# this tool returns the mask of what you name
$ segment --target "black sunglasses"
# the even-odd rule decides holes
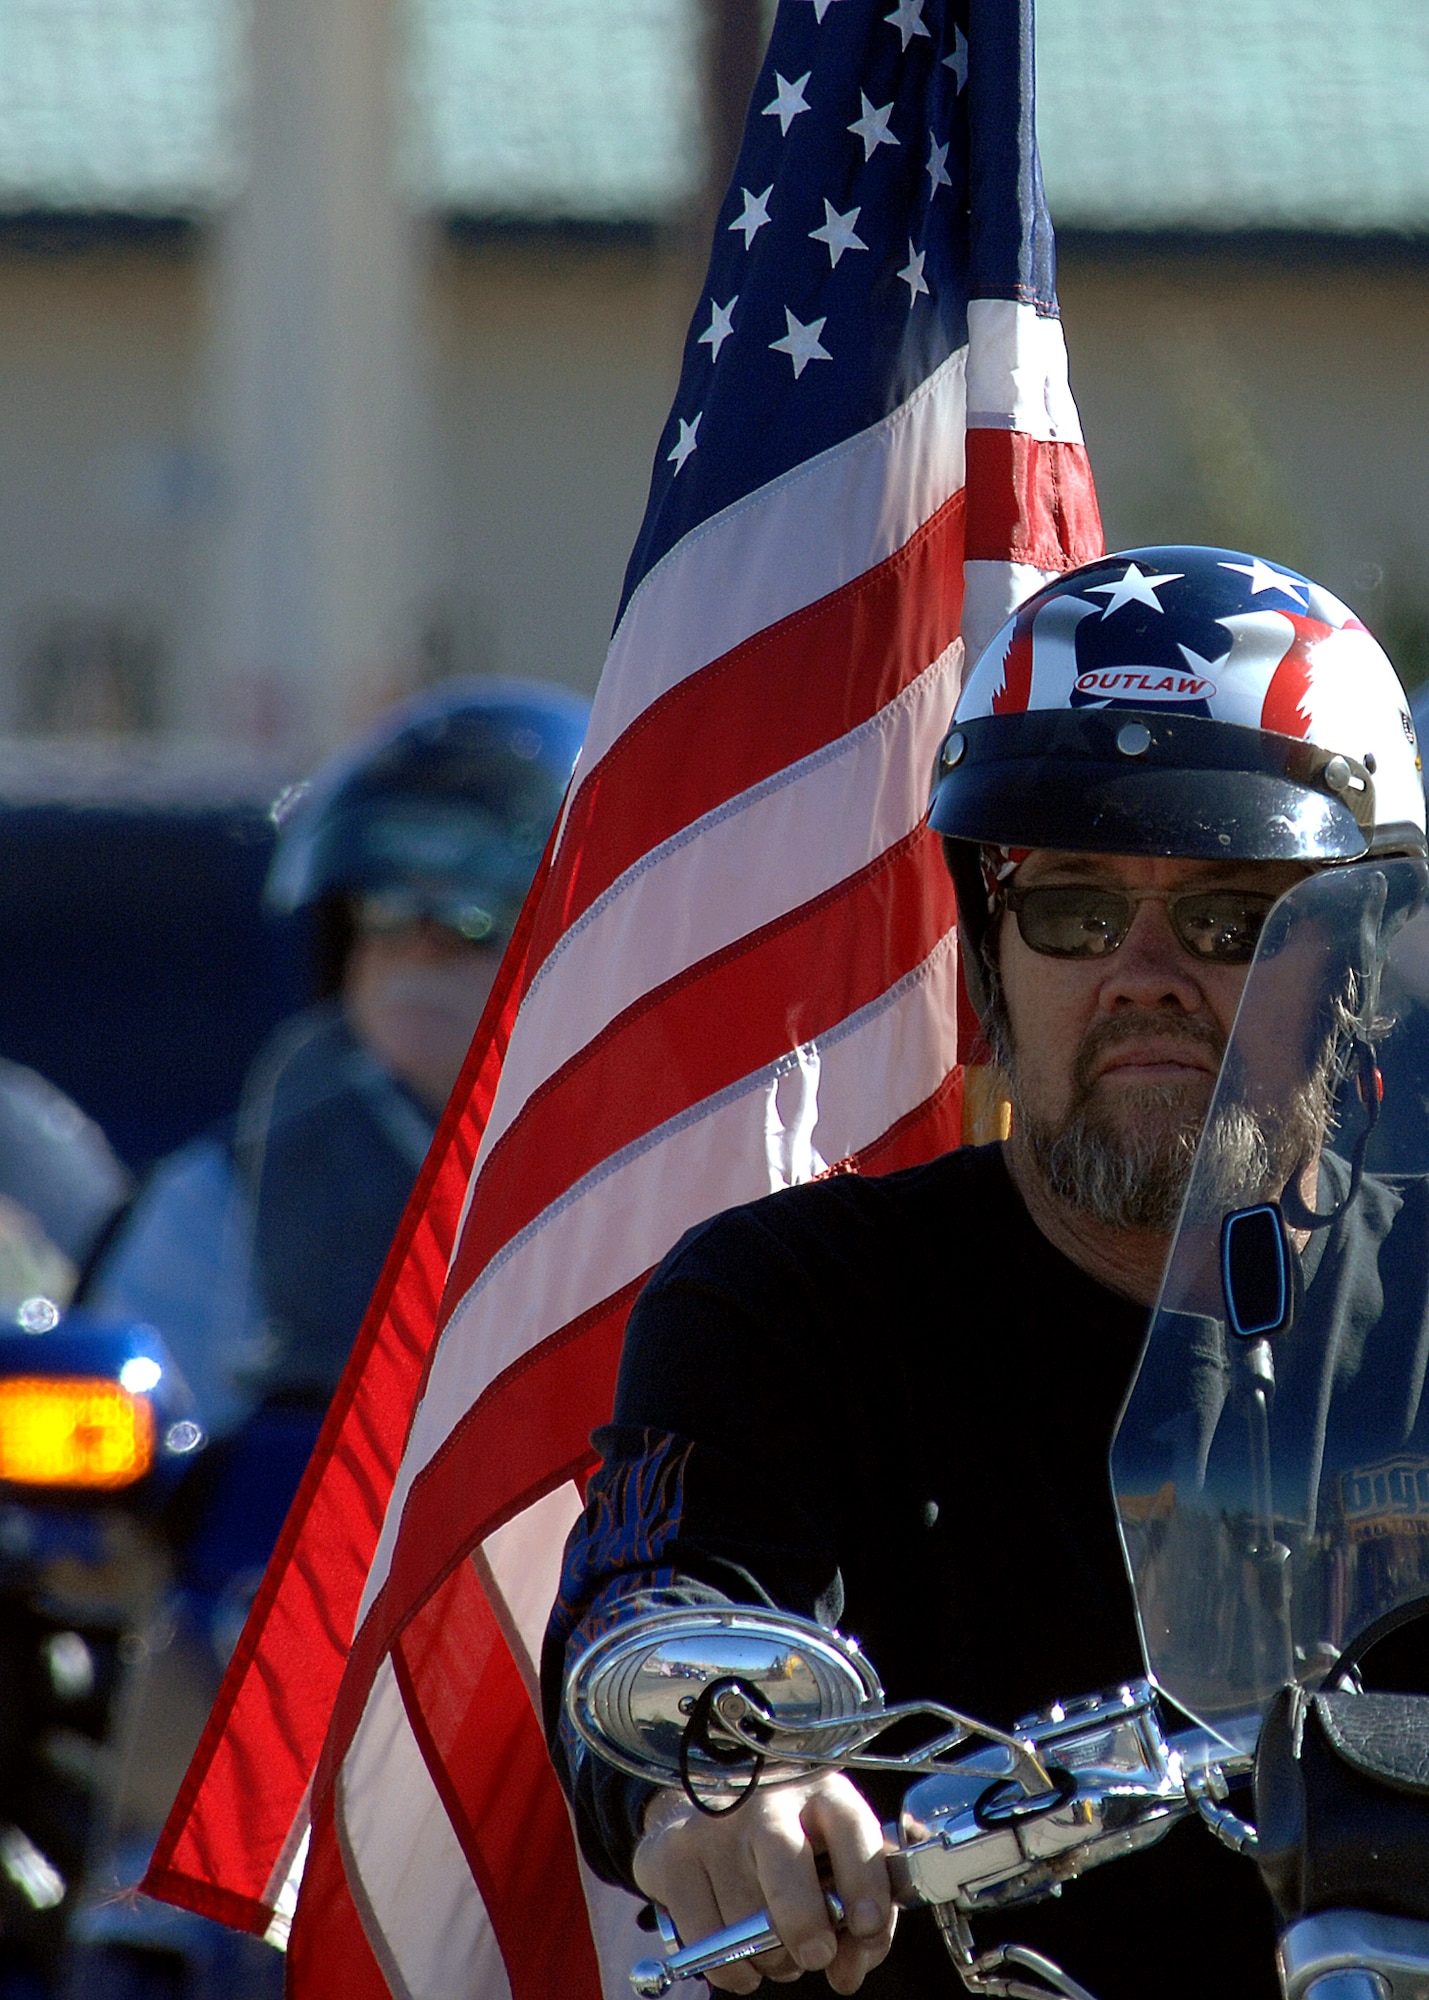
[[[1090,885],[1009,888],[1003,899],[1015,919],[1024,944],[1037,953],[1058,958],[1087,959],[1110,955],[1123,944],[1134,920],[1138,903],[1148,900],[1162,901],[1180,945],[1195,957],[1222,964],[1246,964],[1252,958],[1261,929],[1277,897],[1266,893],[1234,888],[1184,892],[1126,891]]]

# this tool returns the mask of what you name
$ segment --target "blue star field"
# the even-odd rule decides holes
[[[967,303],[974,298],[1012,298],[1055,313],[1052,240],[1035,152],[1032,100],[1032,28],[1028,0],[782,0],[754,95],[735,173],[717,220],[708,275],[686,340],[680,386],[657,452],[646,514],[627,573],[621,609],[644,575],[694,527],[754,490],[886,416],[967,340]]]

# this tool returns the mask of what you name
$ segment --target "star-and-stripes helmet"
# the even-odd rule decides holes
[[[1425,854],[1425,800],[1421,762],[1409,701],[1386,654],[1348,607],[1307,577],[1256,556],[1218,548],[1170,545],[1112,554],[1057,578],[1030,597],[985,648],[968,674],[940,757],[929,823],[943,836],[963,921],[975,944],[988,919],[980,854],[989,847],[1334,864],[1374,854]]]

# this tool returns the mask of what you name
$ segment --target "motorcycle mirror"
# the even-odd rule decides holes
[[[588,1648],[567,1679],[566,1706],[569,1721],[586,1744],[607,1762],[636,1777],[662,1785],[681,1782],[682,1768],[706,1777],[728,1776],[732,1765],[750,1760],[749,1740],[719,1726],[727,1717],[749,1716],[772,1766],[782,1750],[834,1758],[867,1735],[867,1719],[883,1710],[882,1686],[853,1640],[795,1615],[736,1607],[675,1607],[638,1616],[607,1631]],[[702,1695],[705,1727],[689,1731]]]
[[[1289,1249],[1282,1213],[1277,1203],[1263,1203],[1226,1214],[1221,1230],[1221,1277],[1230,1330],[1244,1339],[1258,1338],[1281,1331],[1289,1321],[1291,1302]]]

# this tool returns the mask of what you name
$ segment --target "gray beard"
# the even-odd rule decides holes
[[[1206,1120],[1202,1111],[1191,1106],[1179,1085],[1153,1085],[1119,1091],[1117,1115],[1094,1095],[1093,1058],[1124,1033],[1117,1029],[1083,1045],[1074,1072],[1072,1105],[1059,1123],[1032,1114],[1022,1095],[1016,1057],[999,1008],[989,1027],[993,1050],[1008,1079],[1015,1129],[1049,1191],[1071,1208],[1114,1229],[1169,1234],[1179,1221]],[[1195,1177],[1195,1208],[1209,1218],[1228,1209],[1278,1197],[1295,1171],[1316,1154],[1327,1130],[1334,1063],[1331,1046],[1304,1085],[1282,1105],[1252,1106],[1232,1067],[1222,1088]],[[1222,1053],[1222,1044],[1209,1028],[1177,1021],[1168,1032]],[[1124,1031],[1126,1036],[1144,1031],[1143,1019]]]
[[[1279,1198],[1302,1167],[1317,1161],[1333,1127],[1334,1088],[1340,1075],[1338,1045],[1332,1037],[1323,1047],[1314,1068],[1284,1103],[1254,1105],[1248,1101],[1246,1072],[1233,1050],[1228,1059],[1210,1125],[1203,1140],[1191,1189],[1191,1205],[1198,1220],[1213,1221],[1230,1209]]]
[[[1048,1189],[1071,1208],[1115,1229],[1170,1233],[1179,1218],[1202,1123],[1185,1113],[1175,1088],[1148,1088],[1120,1093],[1128,1125],[1109,1127],[1096,1108],[1085,1106],[1057,1127],[1033,1119],[1013,1091],[1014,1120]]]

